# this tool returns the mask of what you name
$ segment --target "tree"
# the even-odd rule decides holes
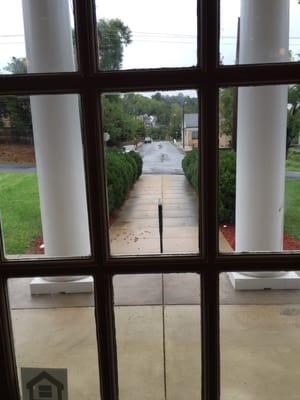
[[[122,64],[124,47],[131,43],[131,32],[128,26],[127,26],[119,19],[100,19],[97,24],[97,29],[99,45],[99,65],[101,70],[117,70],[121,68]]]
[[[100,19],[97,24],[97,28],[99,37],[99,63],[102,70],[120,69],[122,65],[124,46],[128,45],[131,41],[131,31],[120,19]],[[3,123],[2,117],[8,116],[12,127],[17,135],[26,136],[32,136],[32,128],[29,96],[4,96],[0,102],[0,128]],[[122,113],[122,107],[111,97],[105,101],[105,106],[110,112],[113,118],[109,118],[107,112],[104,119],[105,123],[103,128],[119,141],[129,132],[133,132],[132,124],[136,125],[136,131],[141,130],[141,125],[138,121],[132,122],[131,127],[129,122]],[[27,71],[26,58],[22,58],[12,57],[10,61],[5,68],[6,71],[15,74],[25,74]],[[112,123],[115,117],[115,124]]]
[[[108,145],[113,146],[118,146],[122,143],[130,141],[134,141],[135,142],[142,138],[145,134],[145,130],[143,122],[138,116],[129,114],[125,112],[124,108],[125,102],[123,98],[119,95],[105,95],[102,99],[102,108],[103,128],[104,132],[108,132],[110,135],[110,139]]]
[[[33,133],[32,130],[32,124],[30,106],[30,100],[29,96],[4,96],[1,103],[2,108],[2,112],[4,116],[9,118],[10,122],[11,128],[13,128],[13,133],[16,137],[20,136],[32,138]],[[27,71],[26,58],[20,58],[12,57],[11,60],[5,68],[5,70],[14,74],[25,74]]]
[[[288,91],[288,97],[287,120],[287,129],[286,150],[288,153],[289,148],[293,142],[298,136],[300,132],[300,85],[290,85]],[[233,125],[233,93],[234,88],[226,88],[222,89],[221,88],[220,97],[219,109],[220,113],[220,133],[232,137]]]
[[[223,88],[220,90],[219,107],[219,114],[220,118],[219,122],[220,132],[221,135],[225,135],[229,137],[232,137],[233,125],[233,88]]]
[[[290,85],[288,93],[288,104],[287,127],[287,137],[286,148],[287,152],[293,141],[299,136],[300,132],[300,85]]]
[[[13,73],[14,74],[23,74],[27,73],[27,65],[26,58],[20,58],[12,57],[11,60],[4,69],[9,72]]]

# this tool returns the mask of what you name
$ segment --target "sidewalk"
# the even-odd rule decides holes
[[[190,273],[170,274],[143,274],[137,275],[117,275],[113,279],[120,400],[198,400],[201,396],[201,322],[200,275]],[[273,400],[297,400],[300,389],[299,353],[300,301],[299,291],[260,291],[238,292],[233,290],[226,273],[220,275],[220,321],[222,400],[248,400],[252,399]],[[93,294],[30,296],[29,286],[30,278],[16,278],[9,281],[9,293],[17,363],[17,367],[68,368],[69,396],[72,400],[86,400],[99,399],[99,380]],[[143,175],[136,184],[115,222],[110,229],[111,248],[112,254],[159,254],[159,241],[157,211],[158,198],[162,199],[164,207],[164,243],[165,253],[198,253],[198,216],[196,196],[183,175]],[[231,249],[220,233],[220,250]]]
[[[194,191],[186,179],[184,175],[142,175],[133,188],[128,199],[120,211],[118,217],[110,228],[110,235],[111,251],[112,255],[133,255],[156,254],[160,254],[160,249],[158,217],[158,200],[162,199],[163,209],[163,245],[165,254],[192,253],[199,253],[198,241],[199,241],[197,196]],[[228,244],[220,232],[221,249],[229,251]]]

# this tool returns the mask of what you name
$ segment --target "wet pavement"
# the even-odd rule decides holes
[[[110,234],[111,254],[116,255],[160,254],[160,246],[158,222],[158,203],[161,199],[163,207],[163,239],[164,253],[197,253],[199,248],[198,243],[198,222],[197,199],[195,192],[189,184],[184,175],[148,175],[146,174],[141,176],[134,186],[129,197],[121,209],[117,218],[110,228]]]
[[[158,203],[161,199],[163,207],[163,249],[165,254],[192,253],[199,253],[199,232],[198,227],[199,223],[197,199],[197,195],[187,180],[184,175],[154,175],[146,174],[141,176],[134,186],[128,198],[119,212],[118,217],[114,223],[110,226],[110,239],[111,253],[114,255],[135,255],[156,254],[160,254],[160,243],[158,217]],[[221,232],[220,231],[220,244],[222,251],[232,251]]]
[[[181,163],[184,155],[175,145],[166,141],[162,141],[160,142],[156,142],[144,144],[139,150],[139,152],[143,159],[143,174],[183,174]]]

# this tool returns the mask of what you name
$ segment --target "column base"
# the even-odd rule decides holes
[[[64,293],[68,294],[73,293],[93,293],[93,277],[85,277],[79,280],[74,281],[70,281],[52,282],[44,280],[43,278],[38,277],[31,280],[30,287],[31,295],[48,294],[53,294]]]
[[[294,271],[290,271],[285,274],[281,276],[275,277],[259,277],[247,276],[237,272],[232,272],[228,273],[229,278],[234,289],[237,290],[266,290],[270,289],[279,290],[300,289],[300,278]]]

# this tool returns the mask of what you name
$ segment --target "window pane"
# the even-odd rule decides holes
[[[300,298],[299,271],[284,273],[271,273],[258,272],[253,274],[229,273],[220,274],[220,322],[221,356],[221,399],[252,399],[293,400],[297,398],[300,388],[299,363],[300,357],[299,348]],[[232,287],[233,282],[236,286],[236,290]],[[257,290],[266,288],[271,290]]]
[[[279,252],[283,250],[290,251],[300,250],[300,221],[299,217],[300,193],[300,152],[299,147],[300,107],[300,85],[284,86],[273,86],[229,88],[220,89],[219,180],[219,202],[220,252],[234,251],[239,252]]]
[[[8,258],[41,256],[56,257],[89,256],[90,252],[89,230],[82,142],[79,99],[77,95],[39,95],[37,96],[0,96],[0,103],[0,140],[0,208],[5,254]]]
[[[98,38],[99,42],[99,68],[103,70],[172,67],[188,67],[197,65],[197,0],[188,0],[183,3],[170,0],[146,2],[142,0],[96,0]]]
[[[34,390],[36,398],[48,398],[49,393],[56,394],[56,390],[61,388],[58,383],[52,380],[42,372],[45,371],[54,378],[59,378],[59,382],[63,383],[62,397],[49,397],[52,398],[70,398],[75,400],[94,399],[100,399],[99,376],[98,365],[94,302],[92,291],[93,281],[90,277],[89,282],[70,277],[56,277],[54,281],[44,280],[44,295],[34,295],[36,279],[26,278],[10,279],[8,283],[12,325],[18,375],[22,398],[30,398],[26,384],[31,382],[29,368],[41,369],[35,372],[31,378],[38,377]],[[67,383],[61,380],[55,373],[56,369],[66,370],[67,378]],[[68,391],[69,397],[64,397]]]
[[[187,253],[198,253],[198,201],[197,197],[198,173],[198,138],[193,138],[192,132],[198,132],[198,99],[195,91],[182,92],[173,92],[109,94],[102,95],[103,127],[105,143],[107,185],[110,225],[110,242],[112,255],[124,254],[129,255]]]
[[[33,1],[11,0],[1,2],[0,7],[0,73],[5,74],[22,74],[26,73],[69,72],[77,70],[77,64],[75,50],[75,44],[73,6],[73,1],[69,0]]]
[[[201,354],[200,321],[200,277],[195,274],[151,274],[147,275],[122,275],[114,277],[114,286],[115,308],[120,400],[130,400],[134,398],[142,398],[146,400],[169,398],[175,400],[181,400],[187,398],[192,400],[201,398]]]
[[[300,47],[300,5],[298,0],[266,0],[262,1],[242,0],[221,0],[220,35],[220,63],[225,64],[279,63],[280,62],[299,61]]]

